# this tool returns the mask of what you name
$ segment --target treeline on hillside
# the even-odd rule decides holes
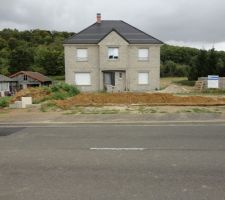
[[[3,29],[0,33],[0,74],[8,75],[21,70],[31,70],[40,72],[47,75],[64,75],[64,58],[62,42],[75,33],[40,30],[21,31],[9,29]],[[221,51],[216,51],[213,49],[207,51],[205,50],[199,50],[194,48],[163,45],[161,49],[161,77],[174,76],[187,76],[191,80],[195,80],[201,76],[206,76],[210,74],[225,76],[225,52]]]
[[[37,71],[47,75],[60,75],[64,74],[64,58],[62,42],[74,33],[62,32],[41,30],[19,31],[15,29],[3,29],[0,33],[0,74],[8,75],[22,70],[28,70]]]
[[[167,45],[163,45],[161,49],[161,77],[174,76],[187,76],[189,80],[197,80],[198,77],[213,75],[225,76],[225,51],[217,51],[213,48],[210,50],[199,50],[194,48],[184,47],[180,47]]]

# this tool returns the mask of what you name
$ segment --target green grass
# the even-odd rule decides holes
[[[8,107],[11,99],[11,97],[0,97],[0,108]]]
[[[179,84],[177,85],[190,86],[194,86],[195,85],[195,81],[183,80],[175,80],[171,83]]]
[[[34,99],[33,102],[35,104],[37,104],[45,102],[51,100],[64,100],[68,98],[76,95],[80,93],[79,89],[75,86],[64,83],[58,83],[50,87],[42,87],[38,89],[45,91],[46,91],[47,95],[46,95],[39,99]]]
[[[178,111],[178,113],[222,113],[219,109],[215,109],[211,108],[213,109],[207,108],[199,108],[198,107],[194,108],[186,109]]]
[[[96,107],[89,108],[81,107],[78,107],[74,108],[74,109],[70,111],[65,113],[66,115],[79,114],[116,114],[120,113],[120,110],[116,109],[107,109],[99,107],[97,108],[98,107],[94,108]]]
[[[206,89],[201,92],[204,94],[225,94],[225,89]]]

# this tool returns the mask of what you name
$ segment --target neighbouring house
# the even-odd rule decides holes
[[[101,91],[103,90],[121,92],[119,91],[145,91],[156,90],[160,88],[160,47],[163,43],[163,42],[132,26],[124,21],[108,20],[101,20],[101,14],[97,14],[97,22],[71,37],[64,41],[65,61],[65,75],[66,83],[77,85],[81,91]]]
[[[0,96],[10,95],[13,91],[13,86],[15,86],[16,82],[12,79],[3,75],[0,74]]]
[[[29,87],[33,87],[48,86],[52,84],[52,80],[46,76],[38,72],[26,71],[20,71],[10,76],[10,78],[17,82],[18,89],[24,89]]]

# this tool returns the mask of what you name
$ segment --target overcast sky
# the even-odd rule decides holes
[[[179,45],[191,46],[199,48],[203,48],[207,49],[213,46],[219,50],[225,50],[225,0],[0,0],[0,29],[7,28],[15,28],[20,30],[31,29],[41,29],[78,32],[89,25],[95,22],[97,12],[102,13],[102,19],[108,19],[123,20],[135,26],[167,43]]]

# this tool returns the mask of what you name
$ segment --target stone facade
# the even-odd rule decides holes
[[[90,73],[91,79],[91,85],[77,86],[83,91],[100,91],[104,90],[104,72],[113,72],[115,76],[115,86],[112,88],[116,91],[126,90],[127,91],[140,91],[138,92],[150,91],[159,89],[160,85],[160,44],[144,44],[140,45],[136,44],[130,44],[116,32],[113,31],[105,37],[98,45],[76,44],[64,44],[65,56],[65,67],[66,83],[75,84],[75,73],[82,73],[86,72]],[[119,48],[119,58],[115,60],[110,60],[108,57],[108,48],[113,47]],[[76,56],[77,49],[81,49],[87,49],[88,59],[85,61],[77,61]],[[138,50],[142,48],[149,49],[149,56],[148,60],[142,61],[138,59]],[[138,79],[138,73],[148,73],[149,77],[148,84],[139,84]]]

